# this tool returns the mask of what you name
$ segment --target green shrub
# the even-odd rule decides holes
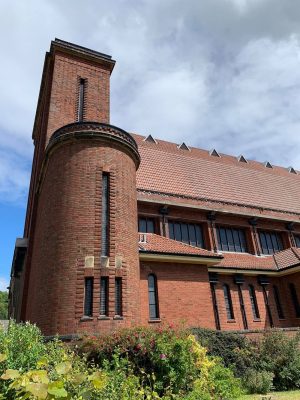
[[[209,355],[221,358],[225,366],[231,368],[234,372],[235,376],[239,377],[243,377],[247,370],[255,365],[256,359],[254,356],[254,347],[245,336],[238,334],[229,332],[219,331],[201,328],[195,328],[191,330],[201,345],[207,348]]]
[[[275,390],[288,390],[300,388],[300,338],[299,334],[293,338],[290,338],[280,331],[271,331],[266,332],[262,340],[257,342],[257,352],[259,356],[256,361],[256,370],[265,370],[273,373],[274,377],[273,383]]]
[[[269,392],[272,388],[272,385],[274,376],[272,372],[264,371],[260,371],[253,369],[248,369],[243,380],[244,387],[245,387],[250,394],[258,393],[261,394],[265,394]]]

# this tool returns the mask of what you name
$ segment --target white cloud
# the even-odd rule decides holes
[[[7,291],[7,287],[9,286],[9,283],[7,279],[3,277],[0,277],[0,291]]]
[[[267,159],[276,164],[293,165],[300,170],[299,142],[300,70],[299,66],[300,4],[293,0],[208,0],[183,2],[179,0],[117,0],[113,2],[106,0],[71,0],[62,2],[58,0],[39,0],[17,1],[3,0],[0,4],[0,13],[5,16],[0,27],[0,43],[3,55],[0,65],[0,107],[1,111],[0,132],[0,201],[25,199],[32,152],[31,133],[42,70],[44,54],[49,48],[50,40],[57,37],[110,54],[118,61],[112,76],[111,122],[129,130],[208,148],[215,147],[220,151],[238,154],[243,152],[248,158]]]

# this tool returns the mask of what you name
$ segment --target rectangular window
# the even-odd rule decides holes
[[[85,284],[84,303],[84,316],[87,316],[92,317],[93,313],[93,278],[91,277],[87,277],[89,278],[85,278]]]
[[[118,316],[122,316],[122,278],[117,277],[116,279],[115,277],[115,315]]]
[[[222,251],[239,252],[247,252],[246,239],[244,230],[240,229],[233,228],[227,227],[217,227],[218,248]]]
[[[283,245],[280,233],[268,231],[259,231],[259,238],[262,251],[263,254],[273,254],[276,252],[283,250]]]
[[[284,319],[284,315],[280,298],[279,290],[277,286],[274,285],[273,287],[274,297],[276,305],[278,316],[279,319]]]
[[[296,247],[300,248],[300,235],[294,235],[294,238]]]
[[[224,296],[226,312],[227,314],[227,318],[228,320],[232,320],[234,319],[234,315],[232,302],[230,290],[229,285],[225,284],[224,283],[223,288]]]
[[[108,288],[109,278],[107,277],[101,277],[100,282],[100,316],[108,316]]]
[[[297,318],[300,318],[300,305],[295,285],[292,283],[289,284],[289,285],[292,301],[294,306],[295,312]]]
[[[141,233],[154,233],[155,229],[154,228],[155,224],[154,223],[154,219],[145,217],[140,217],[138,221],[138,231]]]
[[[191,223],[187,223],[175,221],[168,221],[169,231],[169,235],[170,239],[171,239],[183,242],[193,246],[204,248],[204,243],[201,225]]]
[[[102,222],[101,231],[101,255],[104,256],[108,256],[109,254],[109,185],[109,174],[107,173],[103,173],[102,176],[102,211],[101,224]]]
[[[254,319],[259,319],[260,317],[257,301],[256,296],[255,290],[253,285],[249,285],[249,293],[252,310]]]
[[[149,314],[150,320],[160,319],[159,318],[158,297],[157,284],[157,280],[155,275],[151,274],[148,277],[148,286],[149,306]]]
[[[78,103],[78,114],[77,119],[79,122],[83,121],[84,117],[84,113],[85,89],[85,79],[81,78],[79,80],[79,84]]]

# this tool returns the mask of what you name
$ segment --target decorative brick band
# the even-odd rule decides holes
[[[127,149],[134,160],[137,169],[140,163],[140,157],[137,144],[133,137],[127,132],[119,128],[109,124],[89,121],[83,121],[81,122],[77,122],[66,125],[56,130],[51,137],[47,148],[47,152],[55,145],[64,141],[68,141],[74,139],[92,139],[110,142],[114,141]]]

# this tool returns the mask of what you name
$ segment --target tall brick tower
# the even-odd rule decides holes
[[[139,166],[140,158],[135,140],[126,132],[109,124],[109,95],[110,77],[115,61],[109,56],[56,39],[51,44],[50,52],[46,55],[33,133],[35,147],[27,213],[22,251],[15,249],[12,285],[18,288],[18,295],[11,299],[11,312],[18,320],[29,320],[36,323],[46,335],[58,334],[65,335],[81,332],[104,332],[120,326],[139,322],[139,270],[137,230],[136,170]]]

